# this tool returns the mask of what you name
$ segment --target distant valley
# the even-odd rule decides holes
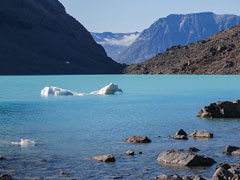
[[[91,33],[95,41],[99,44],[103,46],[108,56],[117,61],[118,63],[118,60],[121,55],[137,38],[140,34],[139,32],[129,33],[117,33],[105,32],[103,33]]]

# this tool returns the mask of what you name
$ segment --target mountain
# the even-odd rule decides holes
[[[0,75],[41,74],[95,74],[120,73],[122,66],[111,59],[107,56],[105,51],[102,46],[98,45],[94,40],[89,32],[75,19],[66,13],[65,9],[61,3],[57,0],[1,0],[0,5],[0,67]]]
[[[139,35],[140,34],[139,32],[129,33],[117,33],[106,32],[102,33],[91,33],[93,37],[97,43],[102,45],[106,51],[107,55],[117,61],[120,54],[128,48],[136,39]]]
[[[118,61],[122,63],[132,64],[133,63],[142,62],[153,57],[159,53],[163,52],[174,45],[185,45],[189,43],[193,43],[213,35],[217,32],[224,29],[234,26],[240,23],[240,17],[235,15],[217,15],[210,12],[201,13],[182,15],[178,15],[174,14],[170,15],[165,18],[161,18],[152,25],[147,29],[143,31],[132,45],[119,56]]]
[[[130,74],[240,74],[240,25],[238,25],[222,31],[221,31],[210,37],[195,43],[191,43],[185,46],[174,46],[170,49],[168,49],[165,53],[159,54],[153,58],[147,61],[129,66],[124,70],[125,73]]]

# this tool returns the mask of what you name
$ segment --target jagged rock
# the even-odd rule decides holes
[[[233,163],[235,164],[231,164],[231,168],[232,167],[240,168],[240,163]]]
[[[177,150],[170,150],[163,152],[157,157],[158,162],[171,165],[188,166],[210,166],[216,162],[212,159],[208,157],[200,155],[194,154],[185,153],[181,151]]]
[[[187,136],[187,133],[182,129],[180,129],[177,133],[176,131],[176,135],[182,135]]]
[[[114,156],[112,155],[99,155],[101,156],[96,156],[92,158],[92,160],[104,162],[115,162],[116,160]]]
[[[213,176],[213,180],[228,180],[233,179],[234,175],[233,173],[232,173],[228,170],[222,167],[221,167],[217,169]]]
[[[188,139],[187,134],[183,129],[181,129],[177,132],[176,133],[176,134],[170,137],[174,138],[172,139],[183,140],[187,140]]]
[[[131,143],[150,143],[151,141],[148,137],[144,136],[132,136],[132,137],[125,139],[124,142]]]
[[[208,131],[196,131],[192,132],[189,136],[189,137],[199,139],[197,138],[202,139],[206,139],[213,138],[213,134]]]
[[[135,154],[134,151],[130,150],[129,150],[124,154],[133,156]]]
[[[227,170],[231,168],[232,167],[228,164],[223,164],[221,163],[217,165],[215,169],[217,170],[218,169],[221,167]]]
[[[221,101],[213,103],[208,106],[206,106],[200,110],[200,111],[197,115],[197,117],[208,118],[240,118],[240,100],[235,101],[231,102],[227,101]]]
[[[3,174],[0,176],[0,180],[12,180],[12,176],[11,176],[7,174]]]
[[[200,150],[194,147],[190,147],[188,150],[188,152],[196,152],[200,151]]]
[[[182,178],[176,174],[174,175],[162,175],[155,177],[155,180],[182,180]]]
[[[229,155],[240,155],[240,147],[232,146],[228,145],[230,146],[226,146],[226,150],[223,152]]]

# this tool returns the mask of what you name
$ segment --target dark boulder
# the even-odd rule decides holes
[[[240,118],[240,100],[235,101],[231,102],[227,101],[217,102],[213,103],[208,106],[206,106],[200,110],[200,111],[197,115],[197,117],[208,118]]]
[[[192,166],[210,166],[214,164],[216,162],[212,159],[201,155],[186,153],[183,152],[178,150],[169,150],[164,152],[163,152],[159,155],[157,159],[160,163],[172,165],[187,166],[191,167]]]
[[[240,155],[240,147],[232,146],[228,145],[230,146],[226,146],[226,149],[224,153],[228,155]]]
[[[187,133],[182,129],[181,129],[175,134],[178,135],[182,135],[187,136]]]
[[[7,174],[3,174],[1,175],[0,176],[0,180],[12,180],[12,176],[11,176]]]
[[[187,140],[188,139],[187,134],[183,129],[181,129],[177,132],[176,133],[176,134],[170,137],[174,138],[172,139],[183,140]]]
[[[104,162],[115,162],[116,160],[114,156],[112,155],[99,155],[101,156],[96,156],[92,158],[92,160]]]
[[[132,137],[125,139],[124,142],[131,143],[150,143],[151,141],[148,137],[144,136],[132,136]]]
[[[221,164],[217,165],[215,169],[217,170],[218,169],[221,167],[227,170],[231,168],[232,167],[228,164],[224,164],[220,163]]]

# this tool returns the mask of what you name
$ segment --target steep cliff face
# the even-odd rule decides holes
[[[191,43],[185,46],[174,46],[166,51],[165,53],[161,53],[149,60],[142,63],[135,64],[127,67],[124,72],[128,74],[240,74],[240,25],[221,31],[210,37],[195,43]]]
[[[1,0],[0,5],[0,70],[0,74],[69,74],[94,74],[117,73],[121,73],[121,65],[115,62],[107,56],[102,46],[98,45],[93,39],[90,33],[75,19],[66,13],[65,9],[58,0]]]
[[[189,43],[193,43],[213,35],[217,32],[224,29],[234,26],[240,23],[240,17],[233,15],[218,15],[208,12],[210,13],[201,13],[182,15],[170,15],[165,18],[161,18],[152,25],[147,29],[143,31],[133,44],[118,57],[119,62],[130,64],[144,61],[153,57],[159,53],[165,52],[164,51],[174,45],[185,45]]]

